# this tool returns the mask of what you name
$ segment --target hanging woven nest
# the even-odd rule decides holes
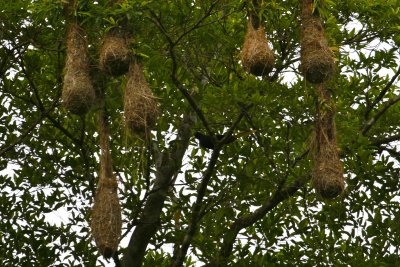
[[[62,93],[62,103],[69,111],[75,114],[84,114],[91,108],[95,101],[96,95],[89,73],[89,59],[86,39],[84,30],[76,23],[71,23],[68,28],[67,37],[67,57],[64,70],[64,77]]]
[[[301,64],[300,69],[308,82],[315,84],[322,83],[330,79],[333,75],[335,67],[334,56],[328,45],[325,35],[324,29],[320,17],[312,13],[310,0],[303,0],[303,2],[308,2],[302,4],[302,14],[301,21],[302,19],[301,32]]]
[[[100,50],[100,59],[99,57],[100,64],[100,68],[106,73],[112,76],[118,76],[123,75],[127,73],[129,69],[130,59],[130,53],[128,45],[128,39],[125,35],[123,31],[116,28],[109,31],[104,38]]]
[[[320,150],[314,159],[314,165],[312,175],[312,179],[313,185],[318,195],[325,199],[331,199],[335,198],[341,194],[344,190],[344,186],[343,167],[340,161],[337,150],[337,145],[333,142],[322,142],[318,145]]]
[[[243,67],[246,71],[256,76],[263,76],[268,74],[273,69],[274,65],[274,55],[269,45],[265,35],[265,31],[263,27],[259,25],[258,30],[254,28],[250,19],[247,26],[247,31],[244,42],[243,48],[241,52],[241,59]]]
[[[92,210],[91,227],[91,231],[97,247],[99,251],[105,258],[109,258],[113,256],[117,250],[121,234],[121,227],[122,223],[121,214],[121,209],[118,196],[118,184],[115,175],[113,174],[113,170],[111,157],[108,138],[109,138],[108,128],[106,125],[106,120],[102,112],[99,117],[99,129],[101,153],[100,166],[100,176]]]
[[[109,178],[105,177],[101,177],[98,186],[92,210],[91,230],[97,247],[100,253],[106,258],[112,257],[118,249],[119,240],[121,236],[121,226],[122,222],[121,217],[121,210],[117,190],[118,187],[116,179],[113,177]]]
[[[328,98],[326,97],[328,93],[325,89],[319,88],[319,103],[317,107],[317,116],[316,127],[313,140],[311,146],[311,152],[313,156],[313,163],[312,179],[313,185],[318,195],[325,199],[332,199],[340,195],[344,189],[344,182],[343,167],[339,157],[336,136],[336,129],[334,119],[335,110],[333,102]]]
[[[125,123],[128,129],[134,133],[140,135],[147,135],[149,130],[151,130],[155,125],[159,114],[158,103],[145,79],[141,65],[135,62],[131,63],[128,75],[128,80],[125,91],[124,102],[124,111]]]

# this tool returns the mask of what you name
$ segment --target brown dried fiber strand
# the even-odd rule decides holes
[[[99,60],[100,64],[100,68],[106,73],[112,76],[118,76],[128,73],[129,67],[131,57],[128,45],[128,37],[126,33],[122,30],[115,28],[106,33],[102,45],[100,49],[100,56]]]
[[[86,36],[85,31],[81,28],[77,22],[70,22],[68,26],[67,35],[67,56],[64,71],[64,77],[62,93],[62,103],[69,111],[75,114],[84,114],[91,108],[95,101],[96,95],[89,73],[89,60]]]
[[[243,67],[246,71],[256,76],[261,76],[266,75],[273,69],[274,63],[275,58],[266,38],[265,33],[264,27],[260,25],[258,29],[254,28],[250,18],[247,25],[247,30],[243,46],[241,53],[241,59]]]
[[[330,93],[325,89],[323,85],[320,85],[316,88],[318,97],[316,126],[315,132],[311,147],[311,151],[313,158],[313,163],[312,179],[313,185],[318,195],[325,199],[332,199],[340,195],[344,189],[344,182],[343,167],[339,157],[337,144],[335,120],[335,105],[330,97]]]
[[[128,129],[134,133],[140,135],[147,135],[149,130],[150,130],[155,126],[159,112],[157,99],[154,96],[144,76],[143,70],[140,64],[136,62],[132,62],[130,65],[124,99],[124,111],[125,123]]]
[[[107,127],[103,112],[100,112],[99,117],[99,129],[101,153],[100,160],[100,176],[93,207],[92,210],[91,231],[97,247],[99,251],[105,258],[109,258],[113,256],[117,250],[121,234],[122,221],[121,214],[121,209],[118,196],[118,184],[115,176],[113,173],[112,163],[108,137],[109,139],[108,127]]]
[[[113,28],[106,33],[103,38],[99,54],[99,61],[100,69],[105,73],[111,76],[118,76],[126,74],[128,72],[131,59],[131,54],[129,50],[129,45],[130,35],[126,28],[126,20],[122,19],[123,22],[119,22],[118,25]],[[122,3],[125,0],[112,0],[108,2],[110,7],[111,6]]]
[[[320,17],[312,13],[313,0],[301,0],[301,40],[300,44],[301,46],[301,64],[300,69],[307,81],[314,84],[318,84],[327,81],[333,76],[335,65],[333,54],[329,47],[325,34],[325,32]]]

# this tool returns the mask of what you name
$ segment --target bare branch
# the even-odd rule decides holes
[[[48,109],[44,109],[42,105],[41,113],[34,123],[27,128],[14,142],[6,147],[0,149],[0,157],[12,149],[17,145],[21,143],[33,130],[34,128],[42,122],[44,117],[48,117],[50,112],[54,110],[58,103],[58,98],[53,101],[51,105]],[[26,79],[30,80],[28,77]]]
[[[221,149],[221,147],[216,147],[213,151],[209,164],[203,176],[202,181],[198,186],[196,202],[194,204],[192,210],[192,217],[181,247],[178,251],[178,254],[173,256],[174,260],[171,266],[178,267],[182,266],[185,257],[192,240],[197,230],[198,223],[201,215],[201,210],[203,199],[205,195],[207,187],[209,183],[214,172],[215,168]]]
[[[371,127],[375,125],[375,124],[378,120],[388,109],[399,101],[400,101],[400,95],[393,98],[386,102],[386,105],[379,111],[369,120],[367,124],[365,124],[361,131],[362,136],[363,135],[366,135],[367,133],[371,128]]]
[[[114,254],[113,258],[115,265],[115,267],[120,267],[122,266],[119,258],[119,254],[118,251]]]
[[[375,146],[379,146],[385,144],[387,144],[392,142],[399,141],[400,139],[400,134],[399,134],[391,136],[380,138],[381,139],[376,139],[371,142],[371,145]]]
[[[194,30],[200,27],[203,21],[207,19],[212,13],[212,11],[220,0],[215,0],[217,1],[212,2],[209,7],[206,11],[204,15],[191,27],[179,36],[175,42],[173,43],[173,47],[174,46],[178,43],[188,34]]]
[[[365,116],[367,119],[369,114],[375,106],[380,102],[391,87],[400,75],[400,66],[399,66],[396,72],[389,82],[388,82],[377,97],[371,105],[369,105],[369,107],[365,114]]]
[[[171,266],[176,267],[181,267],[186,256],[188,249],[195,234],[196,234],[198,223],[200,220],[202,215],[201,210],[203,203],[204,195],[205,197],[207,187],[214,173],[216,164],[221,150],[223,145],[227,138],[231,135],[238,125],[246,112],[242,111],[236,120],[231,126],[228,130],[223,139],[217,142],[212,154],[209,164],[204,174],[201,182],[198,187],[197,192],[197,197],[192,209],[192,217],[189,224],[186,234],[183,240],[181,248],[178,250],[178,254],[173,256],[174,260]]]
[[[232,253],[233,245],[240,230],[241,230],[252,225],[263,217],[280,203],[286,199],[293,195],[308,181],[308,177],[299,177],[289,186],[283,189],[276,191],[272,197],[268,200],[259,208],[253,212],[248,215],[243,216],[238,218],[232,225],[229,230],[225,234],[223,238],[223,243],[220,250],[219,256],[211,263],[206,266],[211,266],[215,267],[220,266],[226,266],[226,262],[231,253]]]
[[[43,118],[45,115],[46,114],[42,113],[40,115],[31,126],[29,126],[27,130],[23,133],[11,144],[6,147],[0,149],[0,157],[1,157],[6,153],[12,149],[17,145],[21,143],[31,132],[36,126],[42,122]]]
[[[162,32],[166,38],[169,44],[169,53],[171,57],[172,61],[172,68],[171,77],[172,81],[179,90],[184,96],[191,106],[196,113],[199,118],[202,122],[206,130],[210,136],[215,136],[209,125],[203,113],[198,105],[189,92],[185,85],[180,82],[177,74],[178,66],[177,57],[174,49],[178,42],[176,41],[181,39],[184,35],[188,34],[191,30],[186,31],[175,41],[171,38],[164,26],[161,22],[160,18],[153,12],[150,12],[153,18],[153,22],[157,25]],[[194,27],[199,27],[200,23],[205,20],[206,17],[210,15],[211,11],[215,4],[215,2],[210,8],[206,14],[192,27],[193,31]]]
[[[182,159],[188,146],[191,135],[191,128],[194,123],[190,114],[185,114],[176,139],[170,150],[165,151],[159,155],[159,160],[156,165],[156,177],[152,191],[149,195],[145,204],[142,215],[132,235],[128,246],[122,261],[122,266],[127,267],[140,267],[143,262],[147,246],[151,239],[158,229],[160,221],[160,215],[172,180],[175,174],[181,167]]]
[[[390,155],[391,156],[395,158],[396,160],[400,161],[400,151],[398,151],[395,149],[389,148],[385,146],[382,146],[381,148],[382,150],[386,150]]]

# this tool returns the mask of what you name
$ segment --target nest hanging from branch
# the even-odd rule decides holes
[[[121,233],[121,226],[122,222],[121,217],[121,209],[117,192],[118,185],[116,179],[113,177],[107,177],[101,176],[99,182],[92,210],[91,232],[99,251],[105,258],[109,258],[113,256],[117,250]]]
[[[108,131],[103,114],[100,114],[99,125],[100,145],[101,149],[100,170],[100,176],[93,207],[92,210],[91,231],[97,247],[99,251],[105,258],[109,258],[113,256],[117,250],[121,234],[121,227],[122,223],[121,214],[121,209],[117,192],[118,184],[113,171],[108,138]]]
[[[307,81],[314,84],[322,83],[330,79],[333,75],[335,67],[334,56],[328,45],[325,34],[324,29],[319,16],[312,13],[312,8],[313,0],[302,0],[301,29],[301,64],[300,68]]]
[[[159,114],[158,103],[145,79],[141,65],[134,61],[130,66],[128,76],[128,80],[125,91],[124,102],[124,109],[125,123],[128,129],[139,135],[148,135],[148,131],[152,129],[155,125]]]
[[[273,52],[268,44],[268,40],[266,39],[264,27],[260,25],[256,30],[254,27],[251,18],[247,25],[247,30],[243,46],[241,53],[241,59],[243,67],[246,71],[256,76],[261,76],[266,75],[273,69],[274,65],[274,56]]]
[[[317,90],[319,98],[317,108],[317,117],[315,131],[311,146],[311,151],[313,158],[314,165],[313,163],[312,179],[313,185],[318,195],[325,199],[332,199],[340,195],[344,189],[344,184],[343,167],[339,157],[336,136],[336,129],[334,120],[335,110],[334,104],[331,100],[328,92],[321,86]]]
[[[67,57],[64,70],[64,77],[62,93],[62,103],[69,111],[75,114],[84,114],[91,108],[95,101],[96,95],[94,87],[93,87],[89,72],[89,60],[86,37],[85,38],[86,33],[76,22],[72,22],[68,25],[67,40]]]
[[[122,30],[117,29],[119,28],[114,28],[107,33],[104,38],[100,50],[100,56],[99,60],[100,64],[100,68],[106,73],[112,76],[118,76],[128,73],[129,67],[131,57],[128,45],[128,39],[127,34]]]

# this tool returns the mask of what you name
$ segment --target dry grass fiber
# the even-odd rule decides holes
[[[147,135],[149,130],[151,130],[155,125],[159,114],[158,103],[145,79],[141,65],[135,62],[131,63],[128,75],[128,80],[125,91],[124,102],[124,107],[125,123],[128,129],[134,133],[140,135]]]
[[[113,256],[117,250],[121,234],[121,227],[122,223],[121,214],[121,209],[118,196],[118,186],[116,178],[113,172],[112,162],[110,153],[108,137],[109,139],[108,129],[106,125],[106,121],[102,112],[99,117],[99,129],[101,153],[100,164],[100,177],[92,210],[91,227],[91,231],[97,247],[99,251],[105,258],[109,258]]]
[[[325,199],[333,199],[340,195],[344,189],[344,184],[343,167],[338,154],[338,151],[336,135],[336,129],[334,119],[335,110],[334,105],[329,96],[329,94],[321,85],[317,90],[319,93],[319,102],[317,108],[317,117],[315,131],[311,146],[311,153],[313,157],[314,166],[313,164],[312,179],[313,185],[318,195]]]
[[[102,45],[100,49],[100,58],[99,56],[100,67],[103,71],[109,75],[114,76],[118,76],[123,75],[127,73],[129,69],[130,59],[130,52],[128,46],[128,40],[123,33],[118,32],[118,30],[114,29],[107,33],[103,40]]]
[[[62,93],[62,103],[69,111],[75,114],[84,114],[91,108],[95,101],[96,96],[95,91],[90,78],[89,71],[89,59],[86,39],[84,30],[76,23],[72,23],[68,26],[67,39],[67,57],[64,70],[64,79]]]
[[[117,192],[117,180],[113,177],[109,178],[104,176],[100,178],[92,212],[91,231],[99,251],[105,258],[109,258],[113,256],[117,250],[121,233],[121,209]]]
[[[319,16],[311,14],[312,10],[311,9],[310,0],[303,0],[302,7],[302,14],[301,18],[302,22],[301,29],[301,71],[308,82],[315,84],[323,83],[328,80],[333,76],[335,65],[333,54],[330,49],[327,42],[323,26],[319,17]]]
[[[241,52],[241,58],[242,64],[245,70],[250,73],[256,76],[261,76],[266,75],[273,69],[274,65],[274,55],[271,49],[268,44],[265,34],[265,29],[261,26],[255,30],[250,19],[248,22],[246,35],[245,38],[243,48]]]

